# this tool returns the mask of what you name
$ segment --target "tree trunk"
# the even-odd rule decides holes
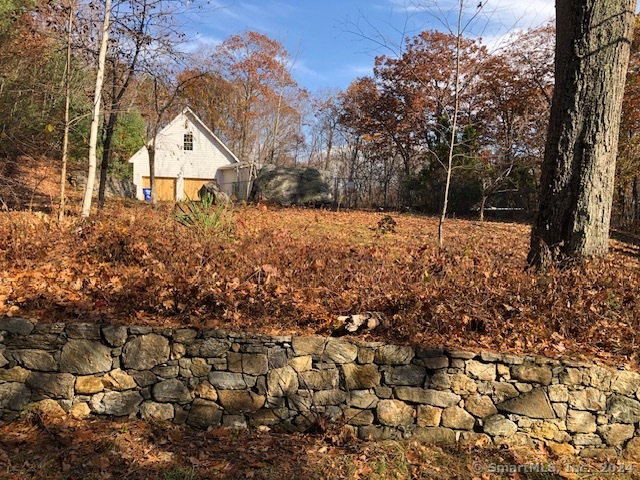
[[[276,112],[272,142],[269,155],[269,163],[274,163],[275,152],[280,123],[280,116],[281,112],[284,89],[284,87],[282,87],[279,94]]]
[[[108,116],[107,113],[107,107],[105,107],[103,126],[104,130],[103,137],[103,149],[100,170],[100,174],[98,194],[98,210],[101,211],[105,206],[106,186],[107,181],[112,149],[111,145],[118,118],[119,100],[117,89],[117,61],[112,61],[112,82],[111,105],[108,106]]]
[[[112,107],[112,109],[105,130],[105,135],[103,145],[98,196],[98,209],[102,210],[105,204],[106,190],[106,182],[107,184],[109,166],[111,161],[113,137],[118,118],[118,113],[114,110],[119,106]]]
[[[640,219],[640,191],[638,183],[638,176],[634,176],[633,181],[632,187],[631,204],[631,227],[634,231]]]
[[[151,205],[155,206],[157,202],[156,189],[155,166],[155,155],[156,151],[155,144],[155,136],[146,146],[148,154],[150,173]]]
[[[122,99],[127,91],[132,77],[137,67],[138,61],[145,44],[145,37],[144,32],[147,27],[147,23],[150,5],[145,2],[142,4],[143,8],[138,14],[139,22],[138,28],[135,34],[135,49],[124,74],[124,80],[118,89],[118,67],[119,63],[116,59],[112,59],[112,83],[111,104],[109,107],[109,117],[106,123],[103,146],[103,150],[98,198],[98,209],[100,210],[104,207],[105,201],[107,177],[109,167],[111,163],[113,150],[112,145],[115,131],[119,117]]]
[[[557,29],[555,85],[541,180],[539,213],[533,227],[528,261],[530,265],[543,267],[549,263],[582,256],[601,256],[607,253],[621,108],[631,41],[631,31],[636,0],[556,0]]]
[[[105,11],[99,55],[94,96],[93,113],[90,131],[89,148],[89,164],[87,180],[84,195],[82,211],[82,216],[87,217],[90,215],[91,205],[97,167],[97,159],[96,155],[97,147],[98,128],[103,84],[110,23],[111,9],[111,0],[105,0]]]
[[[324,170],[329,170],[330,166],[332,148],[333,140],[333,133],[331,130],[328,135],[327,141],[326,152],[324,167]]]
[[[71,0],[68,4],[69,11],[67,39],[67,50],[65,80],[65,101],[64,128],[62,152],[62,157],[60,189],[60,197],[58,217],[58,221],[62,221],[65,217],[66,189],[66,175],[68,158],[70,125],[71,74],[72,52],[73,21],[75,4]]]
[[[480,222],[484,222],[484,214],[486,205],[487,197],[487,196],[484,192],[481,197],[481,200],[479,212],[479,220]]]
[[[457,135],[456,134],[459,110],[460,94],[460,64],[462,32],[461,23],[464,6],[464,1],[460,0],[457,24],[458,25],[455,58],[455,74],[454,97],[454,105],[453,118],[451,124],[451,132],[449,142],[445,188],[441,213],[439,218],[438,229],[438,242],[441,249],[444,247],[444,224],[446,219],[454,156]]]

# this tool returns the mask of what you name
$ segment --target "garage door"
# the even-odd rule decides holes
[[[203,185],[213,180],[214,179],[202,179],[184,178],[184,199],[199,200],[198,192]]]
[[[175,201],[176,195],[176,179],[172,178],[156,177],[156,200],[161,201]],[[150,177],[143,177],[142,180],[143,188],[149,188],[150,184]]]

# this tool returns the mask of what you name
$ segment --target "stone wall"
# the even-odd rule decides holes
[[[609,369],[585,362],[400,346],[316,337],[267,336],[256,334],[238,334],[217,330],[171,329],[85,324],[34,324],[25,319],[0,318],[0,413],[4,420],[16,419],[28,405],[47,398],[54,399],[73,416],[105,415],[139,417],[145,420],[168,421],[200,428],[219,425],[236,428],[265,425],[300,431],[314,427],[322,417],[345,424],[355,435],[365,439],[408,438],[435,444],[496,442],[517,445],[544,442],[557,452],[594,456],[624,455],[637,460],[640,456],[640,373]]]

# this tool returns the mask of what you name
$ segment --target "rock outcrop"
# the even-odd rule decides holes
[[[289,167],[283,167],[271,165],[267,165],[261,168],[253,184],[251,195],[251,200],[287,206],[294,205],[319,205],[330,204],[333,200],[329,186],[327,175],[313,168]]]

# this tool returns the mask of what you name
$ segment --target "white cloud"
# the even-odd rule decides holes
[[[357,77],[368,76],[373,74],[373,67],[371,63],[366,65],[350,65],[345,73],[351,77],[355,76]]]
[[[489,0],[483,9],[485,23],[482,28],[474,31],[475,35],[481,37],[484,44],[492,51],[497,50],[505,46],[513,34],[542,26],[555,18],[555,5],[553,0],[530,0],[526,2],[509,0]]]
[[[220,1],[216,1],[215,4],[218,11],[227,17],[240,23],[244,23],[249,25],[264,24],[265,20],[270,19],[280,19],[288,17],[299,8],[282,2],[263,1],[265,2],[248,2],[244,1],[235,3],[230,2],[226,4]]]
[[[238,33],[243,30],[250,30],[262,32],[271,36],[280,32],[279,23],[290,16],[299,8],[279,1],[266,1],[260,2],[224,0],[212,0],[209,10],[213,10],[211,14],[206,16],[194,16],[193,20],[197,26],[203,26],[209,31],[213,30],[225,36]]]
[[[494,1],[488,0],[484,10],[491,13],[492,17],[492,21],[502,24],[506,30],[510,30],[514,28],[520,28],[525,29],[538,27],[555,17],[555,5],[553,0],[533,0],[521,1],[501,0]]]
[[[463,24],[470,21],[468,28],[480,37],[482,32],[489,30],[493,36],[498,31],[505,32],[512,29],[519,28],[525,29],[540,26],[555,16],[555,4],[553,0],[463,0]],[[417,23],[422,23],[422,29],[430,28],[455,31],[461,0],[387,0],[387,9],[389,5],[395,13],[403,13]]]
[[[304,62],[297,58],[294,62],[289,62],[291,70],[298,76],[314,79],[324,79],[324,76],[319,73],[319,72],[308,66]]]
[[[222,38],[212,35],[197,34],[187,42],[184,48],[186,52],[191,54],[200,53],[204,50],[209,50],[222,42],[223,40]]]
[[[220,44],[224,39],[218,36],[213,35],[199,34],[194,38],[194,41],[199,43],[201,44],[214,46]]]

